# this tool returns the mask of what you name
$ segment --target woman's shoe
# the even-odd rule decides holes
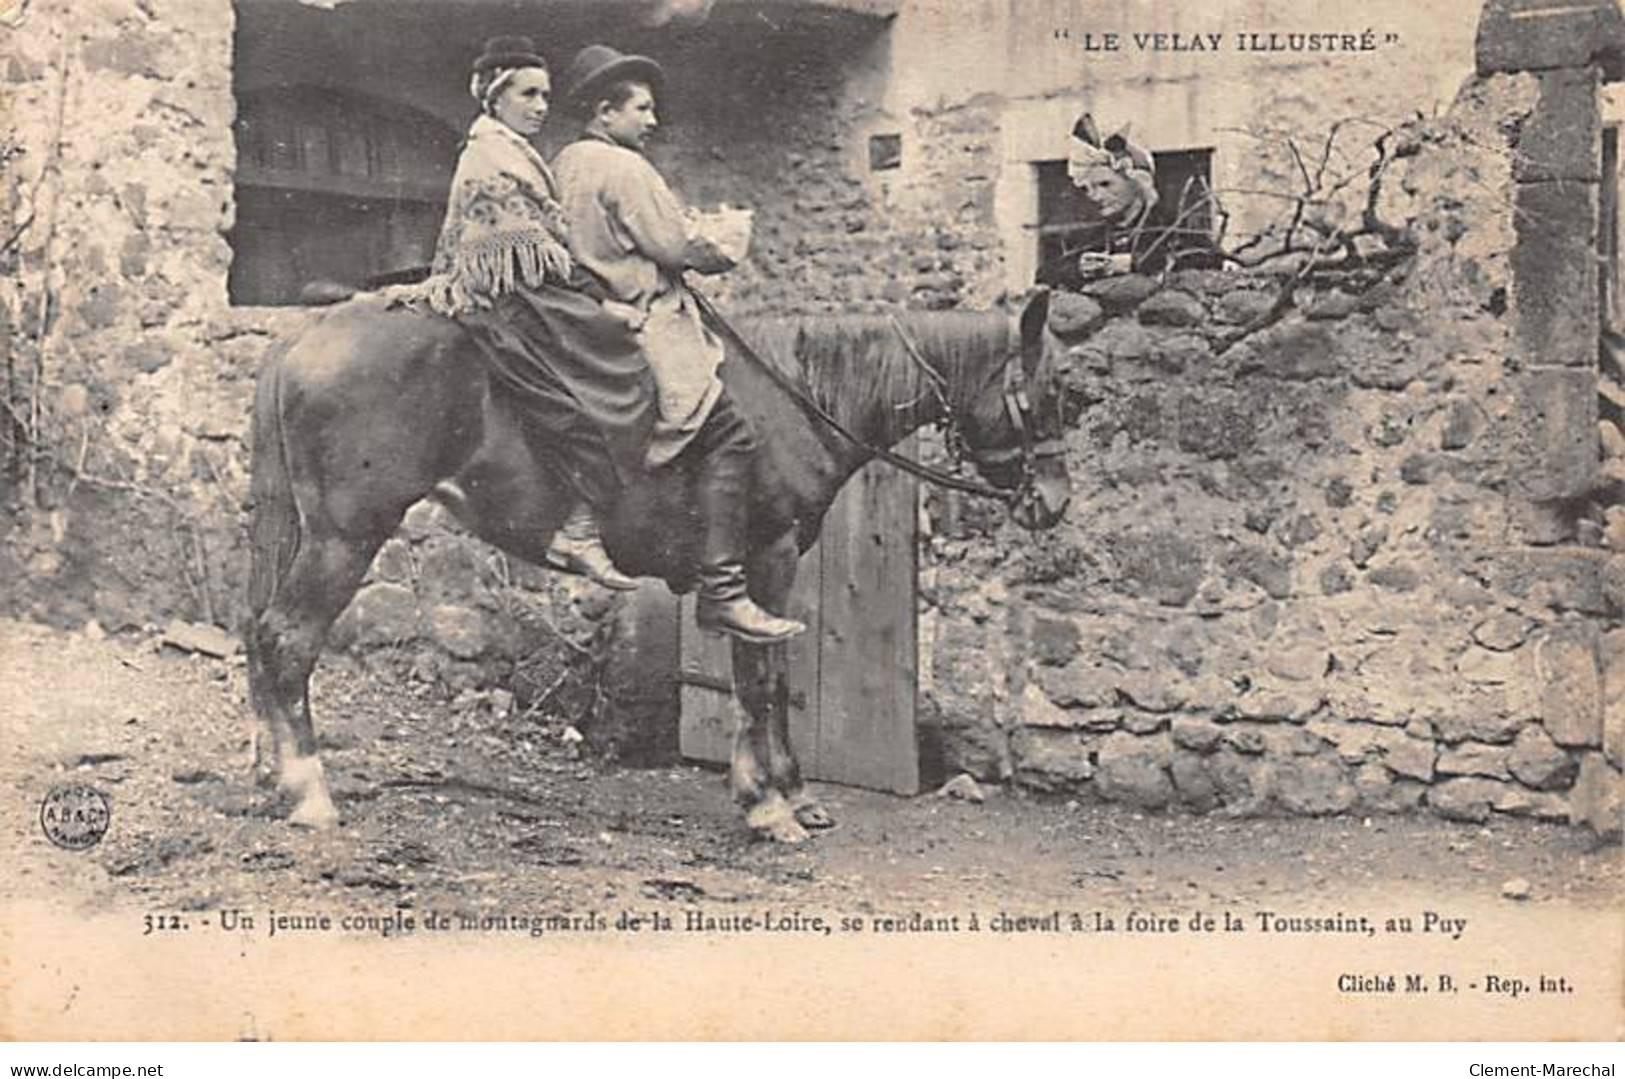
[[[599,539],[581,540],[558,535],[553,539],[548,552],[549,560],[565,570],[581,574],[607,588],[623,591],[635,590],[638,586],[637,580],[618,570]]]

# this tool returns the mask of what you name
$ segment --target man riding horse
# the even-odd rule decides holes
[[[753,434],[714,376],[722,349],[703,327],[680,278],[685,269],[725,269],[689,244],[683,208],[638,149],[655,124],[652,91],[662,81],[658,64],[596,45],[583,50],[570,70],[570,98],[593,101],[585,138],[559,157],[571,182],[563,186],[528,140],[540,131],[551,99],[550,71],[527,37],[493,38],[473,66],[470,91],[481,106],[458,164],[430,279],[422,291],[435,311],[452,316],[472,330],[498,380],[524,403],[538,430],[551,437],[565,475],[581,501],[554,540],[550,555],[610,587],[634,587],[604,551],[597,523],[644,468],[667,465],[682,451],[695,456],[696,505],[705,527],[700,553],[697,621],[702,629],[764,644],[803,632],[804,624],[763,611],[747,594],[744,558]],[[659,408],[674,395],[662,392],[673,377],[698,381],[704,392],[686,395],[680,416]]]

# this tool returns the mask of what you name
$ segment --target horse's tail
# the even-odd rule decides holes
[[[258,618],[272,602],[298,551],[301,539],[301,517],[293,487],[293,477],[284,428],[282,393],[285,346],[264,367],[257,382],[252,425],[251,478],[252,519],[251,528],[251,568],[249,586],[250,618]]]

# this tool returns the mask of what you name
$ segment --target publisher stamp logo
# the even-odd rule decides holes
[[[58,847],[76,851],[89,849],[99,843],[107,832],[110,820],[110,807],[107,799],[97,788],[81,785],[54,787],[42,800],[40,812],[41,826],[47,838]]]

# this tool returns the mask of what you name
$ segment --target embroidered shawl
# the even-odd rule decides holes
[[[540,154],[521,136],[493,117],[481,114],[471,126],[453,178],[445,220],[440,233],[429,279],[420,286],[422,296],[437,313],[454,316],[490,306],[493,298],[513,290],[519,284],[534,286],[548,280],[562,283],[570,278],[573,266],[568,248],[568,227],[553,174]]]

